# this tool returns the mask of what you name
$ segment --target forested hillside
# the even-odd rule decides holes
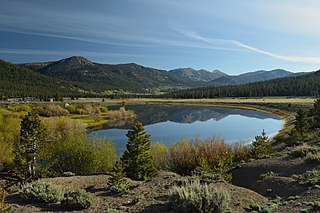
[[[123,90],[133,92],[137,92],[148,93],[162,91],[169,91],[173,89],[179,89],[191,87],[192,84],[182,79],[178,79],[167,71],[142,66],[134,63],[113,65],[93,63],[85,58],[78,56],[74,56],[58,61],[44,64],[35,63],[27,64],[25,65],[41,73],[58,79],[80,83],[85,90],[92,91],[100,93],[109,90]]]
[[[0,98],[13,97],[28,97],[32,96],[36,97],[57,96],[66,96],[79,95],[81,94],[75,86],[68,82],[62,81],[57,80],[48,76],[43,75],[25,67],[18,65],[13,64],[0,60]]]
[[[315,72],[301,76],[281,78],[265,81],[234,86],[223,86],[215,87],[211,86],[202,88],[188,89],[174,92],[163,95],[160,97],[171,98],[209,98],[232,97],[252,97],[275,96],[318,96],[320,93],[320,71]]]

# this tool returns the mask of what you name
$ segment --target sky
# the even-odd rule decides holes
[[[218,69],[228,74],[233,75],[258,70],[270,70],[280,68],[295,72],[319,70],[320,66],[320,29],[318,25],[320,18],[320,0],[268,0],[263,1],[251,0],[105,0],[46,0],[0,0],[0,58],[14,63],[53,61],[75,55],[85,57],[94,62],[111,64],[128,63],[135,63],[145,66],[168,70],[183,67],[212,70]]]

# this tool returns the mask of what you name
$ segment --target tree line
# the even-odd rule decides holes
[[[277,79],[234,86],[231,85],[227,86],[213,86],[198,88],[188,89],[177,91],[172,92],[159,96],[165,98],[199,99],[204,98],[211,98],[234,97],[254,97],[277,96],[318,96],[320,93],[320,71],[318,71],[313,73],[302,76],[281,78]]]

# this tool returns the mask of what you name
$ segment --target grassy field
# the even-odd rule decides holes
[[[144,98],[122,99],[105,99],[105,104],[120,104],[124,101],[126,104],[151,103],[179,103],[200,104],[224,103],[236,104],[239,103],[246,103],[250,104],[259,103],[280,103],[303,104],[313,104],[315,97],[266,97],[264,98],[227,98],[205,99],[154,99]],[[77,100],[72,100],[65,99],[66,102],[102,102],[103,98],[81,98]]]

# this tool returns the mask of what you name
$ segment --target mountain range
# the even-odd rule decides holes
[[[47,62],[40,62],[20,64],[13,64],[4,61],[0,61],[1,81],[8,87],[2,86],[0,93],[2,96],[10,94],[10,96],[25,94],[29,94],[32,86],[35,91],[42,90],[50,91],[55,87],[59,87],[53,91],[60,93],[62,89],[65,93],[71,93],[76,95],[91,94],[97,95],[106,94],[110,94],[110,91],[114,92],[145,93],[155,94],[159,92],[165,92],[189,88],[198,87],[228,85],[237,85],[252,82],[263,81],[278,78],[300,75],[304,75],[306,73],[293,73],[285,70],[279,69],[268,71],[263,70],[245,73],[237,76],[232,76],[218,70],[209,71],[204,69],[198,70],[190,68],[182,68],[170,70],[169,71],[142,66],[134,63],[110,65],[112,64],[103,64],[92,62],[85,58],[80,56],[73,56],[68,58],[57,61]],[[11,82],[11,87],[7,82]],[[47,88],[49,84],[51,88]]]

